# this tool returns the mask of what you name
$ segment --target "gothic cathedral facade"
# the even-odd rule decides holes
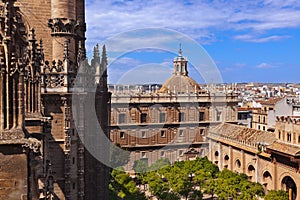
[[[72,112],[72,103],[73,85],[79,70],[80,63],[86,59],[85,46],[85,34],[86,30],[85,17],[85,0],[1,0],[0,5],[0,131],[0,199],[15,200],[57,199],[61,200],[66,199],[75,200],[108,199],[108,169],[90,154],[86,149],[74,123]],[[95,48],[92,66],[88,66],[86,78],[90,78],[97,70],[102,72],[100,77],[94,77],[99,81],[92,81],[96,88],[96,107],[101,108],[101,112],[97,116],[104,133],[108,133],[108,115],[110,96],[107,89],[106,58],[104,46],[101,61],[98,44]],[[81,118],[80,134],[84,134],[87,123]],[[84,89],[80,95],[83,102],[87,93]]]

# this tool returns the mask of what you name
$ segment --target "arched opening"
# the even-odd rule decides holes
[[[215,157],[218,157],[219,156],[219,152],[217,150],[215,153]]]
[[[228,168],[229,157],[230,156],[226,155],[224,157],[224,168]]]
[[[248,177],[250,181],[252,181],[255,174],[255,169],[253,165],[249,165],[248,168]]]
[[[272,181],[272,177],[270,173],[267,171],[266,170],[263,174],[263,181],[268,181],[268,180]]]
[[[249,165],[248,170],[249,173],[254,173],[255,171],[255,169],[253,165]]]
[[[281,184],[282,190],[284,190],[288,192],[289,193],[289,197],[293,200],[296,200],[297,196],[297,187],[293,179],[289,176],[285,176],[282,180]]]
[[[235,162],[236,167],[239,168],[241,167],[241,163],[239,159],[238,158]]]
[[[228,161],[229,160],[229,156],[227,154],[224,158],[225,161]]]
[[[270,190],[269,186],[270,188],[272,184],[272,175],[267,171],[266,170],[263,174],[263,183],[262,183],[264,187],[265,193],[268,193],[268,190]]]
[[[214,163],[217,164],[218,164],[219,152],[217,151],[215,151],[214,157],[215,155],[215,159]]]

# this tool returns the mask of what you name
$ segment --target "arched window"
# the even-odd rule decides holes
[[[255,171],[255,169],[253,165],[249,165],[248,170],[249,173],[254,173]]]
[[[229,160],[229,156],[227,154],[224,158],[225,161],[228,161]]]
[[[263,174],[263,181],[265,182],[269,180],[272,181],[272,177],[270,173],[267,171],[266,170]]]
[[[214,163],[217,164],[218,164],[219,160],[219,152],[217,151],[215,151],[214,156],[215,156],[215,160]]]
[[[219,152],[217,150],[215,153],[215,157],[218,157],[219,156]]]
[[[278,135],[278,139],[281,139],[281,132],[279,130]]]
[[[241,163],[239,159],[237,159],[235,163],[235,164],[239,169],[241,167]]]
[[[282,190],[284,190],[288,192],[292,195],[292,200],[296,200],[297,196],[297,187],[293,179],[289,176],[285,176],[282,180],[281,184]]]

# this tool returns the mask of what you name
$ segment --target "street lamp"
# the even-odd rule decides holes
[[[191,171],[188,175],[188,177],[190,181],[191,183],[192,181],[195,176],[196,175],[192,172]]]

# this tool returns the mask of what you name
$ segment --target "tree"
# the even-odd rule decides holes
[[[219,180],[215,179],[211,178],[212,179],[205,180],[203,187],[205,195],[206,194],[210,194],[212,198],[213,198],[213,197],[215,193],[218,189],[219,188],[218,181]]]
[[[257,199],[257,197],[263,197],[265,195],[264,190],[262,185],[258,183],[254,183],[247,180],[244,180],[244,181],[240,183],[241,187],[241,193],[238,199],[245,200],[250,200]]]
[[[129,200],[133,199],[140,200],[146,200],[146,198],[144,194],[140,192],[138,188],[136,187],[135,183],[124,171],[118,170],[112,170],[111,175],[111,182],[109,186],[110,192],[110,200],[115,200],[120,199]]]
[[[112,168],[116,168],[121,167],[128,163],[130,155],[130,152],[125,149],[124,149],[118,144],[114,145],[111,145],[110,150],[110,163]]]
[[[181,196],[184,196],[187,200],[188,198],[193,199],[200,199],[202,198],[202,194],[201,192],[194,189],[197,185],[197,181],[195,181],[195,175],[194,170],[199,170],[201,169],[197,169],[197,161],[184,161],[186,162],[180,161],[182,162],[175,162],[173,166],[163,168],[158,172],[164,175],[168,181],[170,187],[173,191]]]
[[[143,183],[148,183],[149,188],[150,192],[154,195],[159,199],[163,199],[165,193],[170,191],[170,188],[168,184],[162,180],[162,178],[160,174],[159,174],[155,171],[151,171],[147,173],[145,177],[143,177]]]
[[[170,163],[168,159],[169,158],[162,158],[164,159],[159,159],[149,167],[150,172],[151,171],[155,171],[159,170],[164,167],[166,167],[170,165]]]
[[[266,200],[284,200],[289,198],[288,193],[285,191],[281,190],[275,191],[276,190],[272,190],[263,198]]]
[[[136,160],[133,166],[133,168],[137,176],[136,179],[137,177],[136,181],[138,181],[139,185],[141,180],[142,182],[145,190],[145,183],[142,181],[145,176],[147,171],[148,171],[148,166],[144,161],[140,160]]]
[[[140,160],[136,160],[134,163],[133,168],[136,174],[137,173],[141,175],[144,175],[148,170],[148,166],[144,161]]]
[[[162,199],[165,200],[180,200],[180,196],[177,194],[173,192],[164,192],[161,196]]]
[[[201,191],[197,190],[193,190],[190,196],[190,200],[202,200],[203,199],[203,195]]]
[[[222,200],[226,200],[230,197],[236,199],[251,200],[256,199],[259,197],[263,197],[264,195],[264,191],[262,185],[257,183],[253,183],[249,181],[247,175],[243,174],[238,174],[227,169],[224,169],[223,171],[217,174],[217,178],[212,180],[208,181],[205,186],[205,192],[211,194],[215,193],[218,197],[218,198]]]

